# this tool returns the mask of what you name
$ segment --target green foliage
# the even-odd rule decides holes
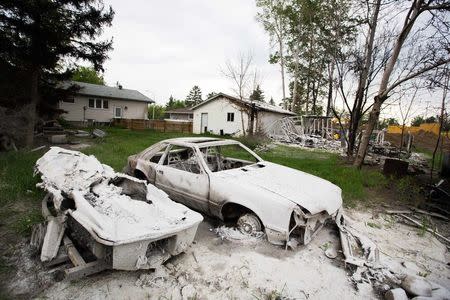
[[[187,106],[186,102],[181,100],[177,100],[171,95],[166,105],[166,111],[168,110],[180,108],[184,108]]]
[[[203,101],[202,98],[202,93],[200,88],[196,85],[191,89],[191,90],[186,98],[185,102],[188,107],[191,107],[200,103]]]
[[[269,56],[269,63],[280,63],[283,54],[285,65],[292,78],[298,83],[295,96],[292,92],[292,82],[290,87],[291,91],[290,106],[293,111],[299,113],[307,112],[308,113],[317,114],[322,111],[320,101],[326,95],[329,66],[335,58],[340,55],[344,46],[354,40],[355,23],[349,13],[352,2],[348,0],[318,0],[296,1],[264,0],[257,0],[256,4],[258,8],[257,19],[263,26],[273,42],[277,47],[276,51]],[[284,49],[284,54],[280,51],[282,45]]]
[[[427,117],[424,121],[426,123],[436,123],[438,121],[436,117],[434,116],[429,116],[431,117]]]
[[[253,150],[257,148],[259,146],[270,143],[270,140],[266,137],[261,135],[255,134],[254,135],[250,135],[243,137],[233,138],[239,141],[243,144],[249,148]]]
[[[269,104],[273,105],[277,105],[276,104],[274,100],[272,96],[269,101]]]
[[[395,181],[397,191],[398,191],[399,200],[411,204],[416,204],[416,202],[420,199],[421,199],[420,189],[420,185],[417,183],[415,178],[410,176],[406,176]]]
[[[25,115],[26,121],[15,130],[25,133],[19,142],[26,146],[32,146],[33,134],[33,127],[36,117],[35,109],[39,108],[38,113],[45,115],[55,115],[56,104],[63,98],[64,90],[57,84],[61,81],[70,79],[73,71],[73,65],[69,62],[81,60],[91,63],[96,70],[102,70],[102,66],[112,48],[112,40],[103,40],[99,39],[105,26],[111,26],[114,13],[111,7],[105,7],[102,0],[87,0],[83,1],[73,0],[60,1],[48,0],[31,1],[25,0],[2,1],[0,5],[0,93],[5,100],[2,106],[17,108],[26,104],[30,104],[30,113]],[[14,97],[5,97],[6,93]]]
[[[379,127],[380,129],[384,129],[391,125],[399,125],[399,123],[397,119],[395,118],[385,118],[380,122]]]
[[[424,123],[425,123],[425,121],[423,117],[421,116],[416,116],[416,118],[415,116],[411,122],[411,125],[414,126],[419,126]]]
[[[249,100],[264,102],[264,96],[263,92],[260,87],[260,85],[257,85],[256,89],[254,90],[253,91],[249,98],[251,99]]]
[[[219,93],[213,92],[211,92],[207,94],[206,99],[209,99],[218,94]]]
[[[151,104],[148,108],[148,118],[151,119],[164,119],[165,115],[166,107],[161,105],[155,104]]]
[[[72,76],[72,80],[74,81],[88,83],[100,85],[105,85],[105,82],[103,76],[93,68],[91,67],[86,67],[82,66],[77,68],[74,72]]]

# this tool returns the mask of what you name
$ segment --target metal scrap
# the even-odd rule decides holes
[[[343,146],[346,146],[341,141],[335,140],[333,135],[335,130],[332,128],[330,118],[324,118],[309,116],[303,117],[288,117],[280,119],[272,123],[267,129],[268,135],[273,141],[286,144],[295,145],[308,148],[313,148],[324,149],[328,151],[338,152],[342,152]]]
[[[61,252],[61,244],[63,244],[63,251],[75,267],[64,270],[64,278],[73,279],[109,268],[127,270],[146,269],[157,266],[172,256],[183,252],[192,242],[199,224],[203,218],[200,214],[170,200],[164,192],[141,180],[115,172],[108,166],[102,164],[92,156],[87,156],[79,152],[53,147],[36,162],[36,172],[41,175],[42,182],[38,186],[49,192],[42,204],[42,213],[46,220],[45,228],[40,224],[33,229],[32,244],[41,251],[41,261],[49,263],[61,256],[67,260]],[[84,257],[85,250],[93,254],[96,260],[88,262]],[[54,206],[51,211],[48,206]]]

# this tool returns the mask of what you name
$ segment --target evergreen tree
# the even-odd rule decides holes
[[[181,100],[177,100],[171,95],[167,104],[166,105],[166,110],[170,110],[175,109],[182,108],[186,107],[186,102]]]
[[[264,101],[264,96],[263,92],[258,84],[255,90],[254,90],[250,96],[250,100],[257,101],[265,102]]]
[[[81,60],[90,62],[96,70],[102,70],[102,66],[107,57],[108,51],[112,49],[112,40],[101,41],[97,38],[101,36],[104,25],[110,27],[114,14],[111,7],[105,9],[102,0],[67,0],[63,1],[45,0],[34,1],[24,0],[9,0],[0,2],[0,93],[8,86],[10,75],[22,74],[24,79],[17,92],[25,95],[21,102],[23,114],[27,121],[24,127],[17,130],[25,132],[21,145],[32,147],[38,107],[55,106],[57,100],[48,96],[56,94],[58,81],[70,79],[73,72],[73,65],[67,62]],[[17,98],[9,101],[16,102]]]
[[[274,105],[275,105],[275,100],[274,102],[273,98],[272,96],[269,102],[269,104]]]
[[[185,102],[188,107],[191,107],[198,104],[202,102],[202,93],[200,88],[196,85],[191,89],[191,90],[186,98]]]
[[[210,92],[209,94],[208,92],[206,99],[209,99],[215,96],[216,95],[218,94],[215,92]]]

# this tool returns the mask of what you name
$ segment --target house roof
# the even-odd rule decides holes
[[[291,115],[296,115],[296,114],[292,112],[270,104],[260,101],[253,101],[246,99],[240,99],[223,93],[219,93],[215,95],[195,106],[190,109],[194,110],[205,104],[206,104],[220,97],[223,97],[242,105],[246,105],[250,106],[250,105],[254,104],[258,110],[268,111],[282,114]]]
[[[136,90],[120,88],[87,83],[74,81],[70,81],[63,84],[68,89],[71,85],[75,85],[80,87],[76,94],[80,95],[100,97],[134,101],[138,101],[150,103],[154,103],[154,101],[148,97]]]
[[[193,114],[193,112],[191,108],[175,108],[177,109],[173,109],[166,111],[166,113],[175,114]]]

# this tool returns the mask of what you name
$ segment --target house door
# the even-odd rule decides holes
[[[122,118],[123,116],[123,114],[122,107],[115,107],[114,110],[114,118]]]
[[[202,113],[201,116],[201,128],[200,132],[202,133],[206,133],[208,130],[208,113]]]

